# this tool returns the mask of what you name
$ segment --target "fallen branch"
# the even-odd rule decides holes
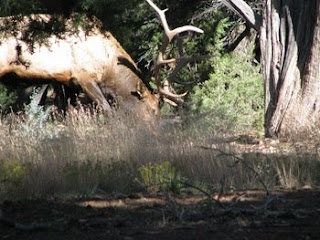
[[[260,30],[262,23],[262,16],[254,12],[250,6],[245,2],[242,0],[222,0],[222,3],[228,8],[233,11],[246,21],[248,25],[252,28],[253,28],[258,32],[260,32]]]
[[[264,182],[260,174],[252,167],[247,164],[244,159],[240,157],[235,155],[235,154],[225,152],[220,149],[219,149],[215,147],[199,146],[195,146],[204,149],[212,150],[217,151],[222,155],[224,156],[228,156],[232,157],[237,160],[232,167],[233,167],[240,162],[241,162],[250,170],[258,177],[258,180],[262,185],[266,192],[266,195],[269,196],[270,196],[270,192],[267,186]]]
[[[220,201],[216,199],[208,193],[202,189],[187,182],[181,182],[185,187],[192,188],[196,190],[197,190],[205,195],[211,200],[216,203],[221,207],[224,209],[227,209],[227,207]]]

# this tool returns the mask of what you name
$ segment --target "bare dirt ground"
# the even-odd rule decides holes
[[[255,239],[261,240],[266,239],[297,239],[301,240],[320,239],[320,190],[273,191],[271,196],[267,197],[264,191],[255,191],[239,192],[223,196],[219,199],[225,208],[204,197],[196,196],[145,196],[141,195],[111,199],[62,199],[17,201],[19,202],[5,201],[0,206],[5,216],[0,225],[0,239],[122,239],[126,240],[135,239],[236,239],[244,240]]]

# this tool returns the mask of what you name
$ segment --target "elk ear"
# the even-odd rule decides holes
[[[140,91],[132,91],[131,94],[136,97],[140,100],[144,97],[143,96]]]
[[[132,91],[131,94],[137,97],[138,97],[139,100],[141,100],[145,97],[146,93],[146,88],[139,80],[136,86],[136,91]]]

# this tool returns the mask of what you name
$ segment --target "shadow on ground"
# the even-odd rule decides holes
[[[0,225],[0,239],[115,239],[245,239],[274,239],[315,239],[319,238],[320,216],[320,191],[314,190],[301,190],[299,191],[284,191],[272,192],[271,196],[267,197],[264,191],[251,191],[241,192],[220,196],[220,200],[226,208],[221,207],[213,201],[201,196],[174,196],[170,195],[152,196],[145,196],[141,195],[111,199],[107,198],[85,199],[26,200],[17,202],[5,201],[0,205],[4,216]]]

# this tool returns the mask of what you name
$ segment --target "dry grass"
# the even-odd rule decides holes
[[[160,131],[150,130],[150,126],[143,125],[136,120],[127,118],[120,113],[116,116],[107,118],[97,113],[92,114],[82,109],[66,117],[64,121],[48,121],[44,123],[28,118],[14,117],[0,121],[0,198],[17,197],[43,197],[70,194],[78,196],[89,196],[97,194],[128,194],[147,189],[146,183],[141,174],[141,167],[159,165],[168,161],[178,173],[178,179],[170,180],[182,182],[187,181],[200,187],[209,192],[228,191],[235,189],[270,188],[298,188],[306,185],[313,186],[319,184],[320,168],[319,156],[316,148],[307,143],[308,149],[291,144],[272,143],[255,141],[251,142],[229,134],[216,133],[213,129],[207,129],[200,123],[186,125],[163,123]]]

